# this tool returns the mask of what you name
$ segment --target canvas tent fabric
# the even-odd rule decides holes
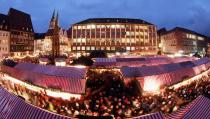
[[[196,59],[194,58],[178,58],[162,57],[156,57],[152,56],[154,57],[135,57],[125,58],[126,57],[117,58],[119,57],[115,58],[96,58],[94,59],[95,61],[93,66],[106,66],[119,67],[128,66],[132,67],[147,66],[161,65],[164,64],[176,63],[189,61],[193,61]]]
[[[69,78],[78,79],[83,79],[85,75],[86,71],[86,69],[84,68],[68,67],[61,67],[53,66],[41,65],[29,63],[18,63],[15,67],[15,69],[30,71],[36,73],[38,73],[43,74],[56,76]]]
[[[158,113],[154,113],[141,116],[131,118],[134,119],[164,119],[164,115],[160,112],[156,112]]]
[[[25,101],[10,93],[4,89],[0,87],[0,118],[3,119],[70,119],[72,118],[56,114],[42,109],[34,106],[25,102]]]
[[[65,68],[61,67],[56,67],[41,65],[32,64],[28,63],[22,63],[20,64],[19,64],[14,68],[4,66],[0,69],[3,71],[10,75],[10,76],[22,81],[31,83],[34,85],[35,85],[46,88],[58,89],[61,91],[62,91],[74,94],[81,94],[85,93],[85,87],[86,81],[85,77],[86,73],[86,69],[82,69],[73,67],[69,67]]]
[[[193,61],[189,61],[178,63],[165,64],[156,66],[152,66],[134,67],[121,67],[121,71],[125,80],[129,80],[131,78],[135,78],[141,80],[145,80],[140,82],[144,82],[142,83],[153,81],[159,82],[160,85],[171,85],[179,82],[187,78],[192,77],[199,74],[204,71],[210,68],[208,62],[209,64],[209,59],[203,58],[205,59],[200,59],[195,62],[197,62],[195,65]],[[141,84],[142,86],[145,84]],[[202,64],[203,63],[205,64]]]
[[[210,99],[207,98],[203,96],[200,96],[198,97],[192,102],[186,106],[168,115],[166,115],[166,119],[209,119],[210,117]]]

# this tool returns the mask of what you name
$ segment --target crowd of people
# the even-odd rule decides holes
[[[106,71],[96,74],[97,72],[92,71],[88,72],[89,76],[87,80],[91,84],[87,84],[87,91],[86,95],[83,95],[80,99],[72,98],[68,100],[63,100],[65,99],[51,97],[46,95],[45,92],[36,92],[19,85],[6,80],[0,80],[0,85],[10,91],[22,98],[33,105],[37,106],[50,111],[56,113],[67,116],[73,117],[77,117],[82,115],[89,116],[112,116],[116,118],[133,117],[160,111],[164,113],[164,114],[168,114],[179,109],[179,108],[188,104],[193,100],[200,95],[203,95],[209,98],[210,94],[210,77],[204,76],[200,79],[193,82],[187,85],[180,87],[176,89],[168,87],[162,87],[159,94],[151,94],[141,95],[137,93],[131,94],[125,90],[131,90],[133,85],[126,85],[122,83],[122,77],[116,75],[116,72],[112,71],[108,72]],[[108,78],[109,80],[108,82],[104,81]]]

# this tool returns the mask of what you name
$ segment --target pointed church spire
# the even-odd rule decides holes
[[[55,19],[55,11],[54,9],[53,14],[51,20],[51,21]]]
[[[56,25],[59,26],[59,13],[57,11],[56,20]]]

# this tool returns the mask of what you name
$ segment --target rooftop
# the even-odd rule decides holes
[[[195,34],[199,36],[201,36],[206,38],[208,37],[204,35],[191,30],[181,27],[176,27],[162,34],[166,34],[177,31],[180,31],[188,33]]]
[[[8,13],[9,20],[10,24],[10,28],[13,29],[24,31],[33,32],[33,30],[34,32],[32,23],[31,19],[31,16],[28,14],[24,12],[17,10],[13,8],[10,8],[9,12]]]
[[[0,30],[3,30],[8,31],[9,29],[9,19],[7,15],[1,14],[0,15],[0,27],[1,25]]]
[[[91,19],[87,19],[83,21],[76,23],[77,24],[82,24],[97,23],[128,23],[137,24],[141,24],[154,25],[150,23],[140,19],[136,19],[124,18],[89,18]]]

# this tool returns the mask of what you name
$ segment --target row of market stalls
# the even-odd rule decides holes
[[[56,114],[42,109],[38,107],[36,107],[32,105],[25,102],[25,101],[10,93],[4,89],[0,87],[0,118],[3,119],[70,119],[72,118]]]
[[[1,71],[9,75],[6,77],[10,77],[7,79],[14,79],[19,80],[26,83],[44,88],[49,89],[57,90],[72,94],[79,95],[86,93],[85,92],[85,84],[86,82],[85,77],[87,69],[86,68],[68,67],[60,67],[44,65],[41,65],[29,63],[19,63],[14,67],[2,66],[1,69]]]
[[[69,119],[72,117],[68,117],[60,115],[44,110],[40,108],[27,103],[23,100],[10,93],[4,89],[0,87],[0,118],[5,119]],[[206,119],[210,117],[210,100],[207,98],[203,96],[200,96],[197,98],[192,102],[186,106],[170,114],[166,115],[164,115],[160,112],[149,114],[137,117],[133,117],[133,119],[192,119],[190,118],[199,119]]]
[[[175,58],[175,59],[167,57],[148,57],[147,59],[143,58],[115,58],[115,61],[122,62],[127,62],[127,64],[134,62],[145,62],[141,63],[149,66],[142,66],[138,65],[134,66],[127,66],[117,67],[117,69],[120,69],[126,83],[133,79],[137,79],[142,87],[146,90],[146,88],[153,88],[156,86],[166,85],[170,85],[175,84],[186,79],[197,75],[206,70],[210,67],[210,63],[208,58],[204,58],[196,60],[195,58]],[[86,81],[86,73],[88,69],[84,67],[62,67],[45,65],[41,65],[29,63],[18,63],[15,67],[1,66],[1,72],[3,72],[12,78],[25,82],[29,84],[45,88],[46,89],[51,89],[60,91],[79,96],[85,93]],[[156,65],[152,65],[151,62],[155,62]],[[176,63],[170,63],[174,61]]]
[[[96,58],[95,57],[93,66],[98,67],[96,66],[109,67],[120,67],[127,66],[134,67],[147,66],[151,66],[165,64],[175,63],[189,61],[193,61],[197,59],[193,57],[188,58],[190,57],[174,58],[172,58],[164,56],[158,56],[154,57],[154,56],[152,57],[139,57],[123,58]]]
[[[204,58],[200,59],[192,61],[187,61],[183,62],[166,64],[154,66],[150,66],[132,67],[122,67],[120,68],[125,81],[126,82],[128,82],[133,79],[137,79],[140,83],[143,88],[146,89],[151,87],[152,89],[152,86],[170,85],[175,84],[184,80],[195,76],[209,69],[210,67],[210,63],[208,58]]]

